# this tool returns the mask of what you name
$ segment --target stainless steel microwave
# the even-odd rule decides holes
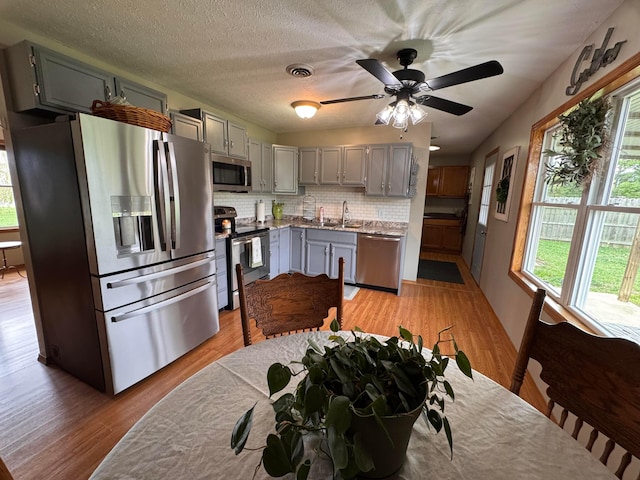
[[[251,181],[251,161],[243,159],[237,159],[219,155],[212,155],[213,191],[240,192],[249,192],[252,190]]]

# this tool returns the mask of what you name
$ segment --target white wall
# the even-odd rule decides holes
[[[615,27],[609,48],[619,41],[626,40],[613,64],[599,70],[582,86],[580,92],[640,51],[640,30],[637,26],[640,22],[640,2],[636,0],[627,0],[610,18],[606,19],[560,67],[544,82],[542,86],[475,150],[471,157],[471,165],[476,166],[473,197],[474,208],[469,217],[473,225],[469,225],[463,248],[463,256],[466,264],[471,265],[474,232],[485,156],[498,146],[500,150],[498,156],[501,160],[504,152],[515,146],[520,146],[515,183],[517,189],[513,198],[508,222],[497,221],[492,215],[489,220],[480,284],[481,288],[514,344],[518,346],[521,340],[531,299],[508,275],[514,241],[517,216],[527,160],[530,133],[532,125],[569,100],[565,94],[576,59],[584,46],[594,44],[600,46],[609,27]],[[494,194],[492,207],[496,203]]]

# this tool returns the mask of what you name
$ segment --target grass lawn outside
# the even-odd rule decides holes
[[[617,295],[622,281],[629,257],[630,247],[623,248],[601,245],[599,248],[590,288],[590,292],[613,294]],[[569,250],[569,242],[550,240],[540,240],[534,271],[535,275],[558,289],[562,286]],[[640,273],[635,280],[630,302],[640,307]]]
[[[18,225],[17,216],[16,212],[15,207],[6,207],[0,206],[0,228],[7,227],[17,227]]]

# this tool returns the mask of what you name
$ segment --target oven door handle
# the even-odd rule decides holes
[[[247,239],[249,240],[232,240],[232,246],[240,245],[244,245],[252,243],[252,239]],[[259,236],[259,238],[262,238],[262,236]],[[255,238],[254,236],[253,238]]]

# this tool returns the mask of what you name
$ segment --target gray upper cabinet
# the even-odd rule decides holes
[[[320,185],[341,185],[343,173],[342,170],[342,147],[336,146],[334,147],[322,147],[320,150]]]
[[[410,170],[412,159],[412,146],[409,144],[393,144],[389,145],[370,145],[367,160],[366,195],[373,196],[403,197],[407,197],[409,193]]]
[[[202,120],[204,127],[204,141],[210,144],[212,153],[238,158],[247,159],[247,138],[246,129],[219,116],[196,107],[196,109],[191,109],[181,110],[182,113]]]
[[[248,146],[248,157],[252,164],[252,191],[266,193],[271,193],[273,186],[273,179],[272,174],[273,170],[272,153],[272,145],[267,143],[260,142],[250,139]]]
[[[273,188],[272,193],[281,194],[298,194],[298,147],[279,145],[273,145]]]
[[[366,170],[366,159],[367,145],[357,145],[355,146],[302,147],[298,150],[300,154],[299,166],[300,172],[299,179],[300,185],[325,185],[348,186],[365,186]]]
[[[12,93],[13,109],[18,112],[36,109],[45,110],[57,113],[82,112],[89,113],[94,100],[105,101],[119,93],[119,88],[127,93],[127,98],[132,105],[155,110],[166,113],[166,95],[162,93],[127,80],[69,57],[27,41],[23,41],[6,49],[7,69]]]
[[[368,147],[364,145],[357,145],[353,146],[343,146],[342,177],[341,184],[347,186],[365,186],[366,172],[366,158],[368,150]]]
[[[299,185],[319,185],[319,157],[320,155],[319,148],[315,147],[301,147],[299,150]]]
[[[175,111],[171,111],[170,116],[172,124],[172,128],[171,133],[180,136],[203,142],[204,137],[203,134],[203,125],[201,120],[192,117]]]
[[[131,105],[156,111],[164,114],[167,110],[166,106],[167,100],[166,95],[162,94],[152,89],[120,77],[115,77],[116,94],[126,99]]]

